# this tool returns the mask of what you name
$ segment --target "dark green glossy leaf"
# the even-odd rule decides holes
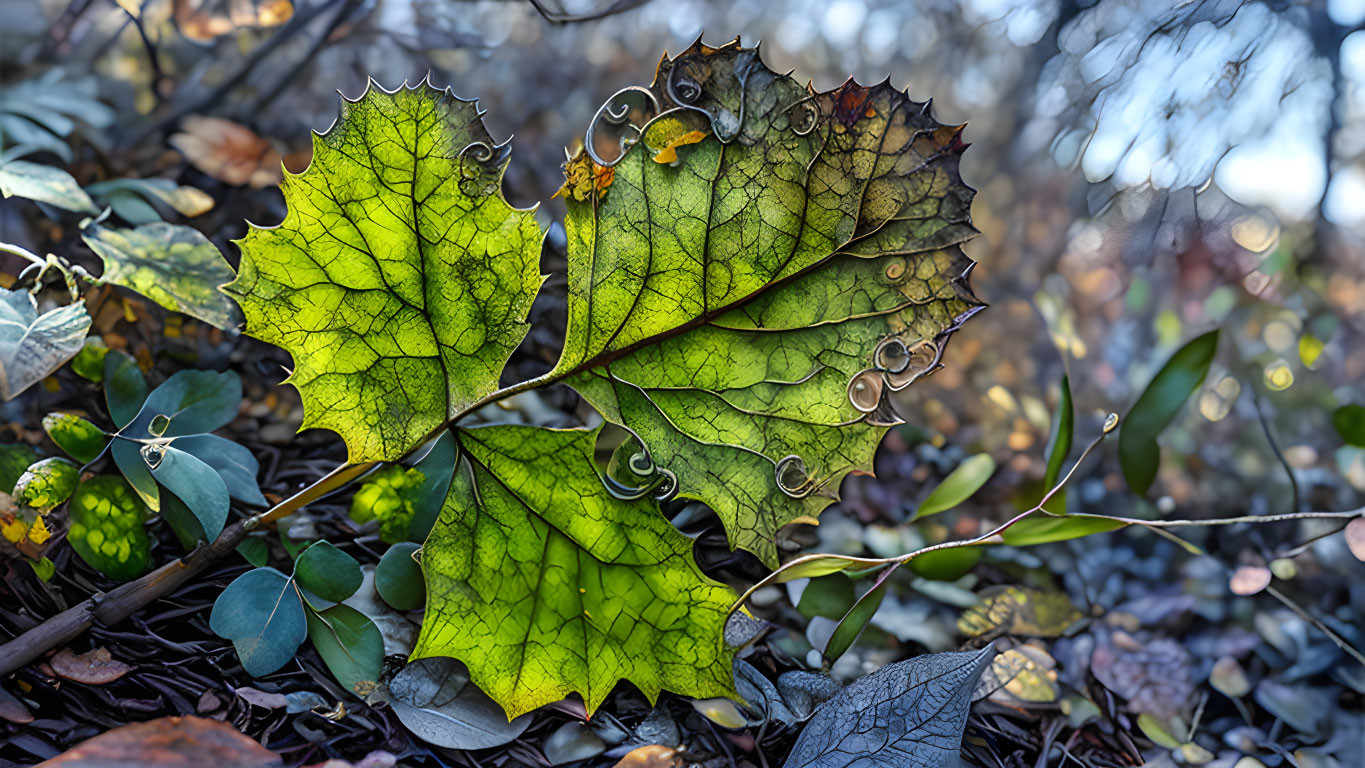
[[[39,454],[34,448],[26,444],[5,444],[0,446],[0,492],[12,494],[15,485],[28,467],[39,460]]]
[[[941,581],[953,581],[970,572],[982,556],[982,548],[973,546],[948,548],[919,555],[907,562],[907,566],[917,575],[923,578]]]
[[[42,424],[50,439],[69,455],[83,465],[92,461],[102,453],[108,441],[108,436],[91,422],[69,413],[53,412],[44,417]]]
[[[1333,414],[1332,422],[1335,429],[1344,441],[1349,444],[1360,447],[1365,447],[1365,406],[1356,404],[1350,404],[1339,407]]]
[[[831,664],[839,659],[857,639],[875,614],[885,596],[891,574],[896,571],[897,566],[893,565],[884,569],[878,576],[872,587],[864,592],[842,618],[828,641],[823,655],[827,662]]]
[[[93,477],[81,484],[72,497],[68,509],[70,524],[67,538],[78,555],[90,565],[113,580],[128,581],[145,573],[151,565],[150,540],[144,527],[148,514],[146,506],[123,478],[113,475]]]
[[[1120,427],[1119,448],[1120,462],[1129,487],[1137,494],[1145,494],[1156,477],[1160,456],[1156,438],[1174,419],[1188,399],[1202,383],[1217,351],[1219,332],[1214,330],[1195,338],[1176,351],[1154,377],[1132,408]]]
[[[374,690],[383,668],[383,637],[371,619],[348,605],[338,604],[322,611],[306,610],[308,635],[328,668],[345,689],[362,697]]]
[[[819,616],[837,619],[844,616],[856,600],[853,581],[840,572],[811,579],[802,592],[797,605],[798,611],[808,618]]]
[[[258,536],[251,536],[244,540],[236,547],[236,551],[249,563],[257,568],[266,566],[269,561],[269,548],[264,539]]]
[[[215,601],[210,617],[210,628],[218,635],[233,642],[244,669],[252,676],[259,677],[276,671],[292,660],[308,633],[303,603],[290,578],[273,568],[258,568],[244,574],[233,581]]]
[[[351,596],[361,586],[363,575],[355,558],[326,541],[318,541],[311,545],[300,554],[296,560],[294,576],[300,587],[328,601],[339,602]]]
[[[375,587],[379,595],[384,601],[397,610],[414,610],[422,607],[425,602],[425,586],[421,568],[413,556],[420,547],[415,543],[401,542],[390,547],[381,558],[375,570]]]
[[[1063,465],[1070,452],[1074,434],[1074,411],[1068,376],[1063,376],[1060,387],[1059,403],[1054,413],[1049,442],[1046,450],[1047,466],[1044,483],[1046,490],[1054,487],[1060,477]]]

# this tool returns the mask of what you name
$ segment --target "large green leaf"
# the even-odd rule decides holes
[[[609,188],[568,196],[568,337],[556,370],[609,419],[625,425],[642,439],[652,463],[676,475],[680,495],[705,501],[722,516],[734,547],[743,547],[776,565],[775,532],[790,521],[810,521],[835,498],[841,477],[854,470],[870,470],[873,452],[888,426],[898,422],[887,395],[936,369],[947,336],[980,305],[965,282],[972,263],[957,246],[974,234],[968,211],[973,192],[958,175],[960,129],[933,120],[928,107],[883,84],[867,88],[852,82],[820,94],[766,68],[755,51],[732,44],[716,50],[700,44],[661,64],[650,92],[661,110],[613,167]],[[705,135],[680,159],[666,140],[679,123]],[[565,166],[572,186],[592,160],[582,154]]]
[[[691,542],[669,524],[651,499],[623,500],[613,496],[599,479],[592,455],[598,430],[555,430],[509,424],[464,430],[457,433],[461,456],[444,509],[421,554],[429,603],[414,657],[451,656],[468,665],[472,679],[513,717],[577,691],[594,711],[621,678],[631,681],[652,701],[664,688],[700,698],[732,694],[731,651],[723,644],[722,631],[733,592],[703,575],[692,558]]]
[[[93,224],[82,232],[83,241],[103,260],[104,270],[101,279],[133,290],[164,307],[193,316],[219,328],[230,329],[237,325],[236,308],[232,300],[219,291],[219,286],[233,279],[234,273],[215,245],[194,228],[158,222],[131,229],[107,229]]]
[[[500,184],[509,153],[505,145],[496,145],[483,126],[477,105],[423,84],[389,93],[373,85],[357,100],[344,102],[341,119],[326,134],[315,136],[312,166],[281,184],[289,210],[278,228],[253,228],[239,243],[243,255],[239,275],[225,289],[243,308],[247,332],[292,353],[296,366],[288,381],[298,387],[306,408],[304,426],[336,430],[347,442],[351,461],[399,458],[443,422],[495,390],[502,367],[527,330],[525,319],[541,281],[538,266],[542,233],[531,212],[512,208],[501,195]]]

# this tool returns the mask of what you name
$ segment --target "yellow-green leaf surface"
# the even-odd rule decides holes
[[[83,240],[103,261],[105,267],[100,279],[134,290],[164,307],[190,315],[219,328],[232,330],[239,322],[233,301],[218,290],[221,285],[233,279],[234,273],[216,246],[198,231],[190,227],[157,222],[130,229],[109,229],[91,224],[82,233]]]
[[[937,369],[947,337],[980,306],[966,283],[972,263],[958,246],[974,234],[968,215],[973,192],[958,175],[961,127],[940,125],[924,105],[885,84],[868,87],[851,82],[821,94],[767,68],[754,51],[735,44],[716,49],[699,44],[661,64],[650,91],[659,111],[610,171],[610,187],[600,189],[606,171],[582,154],[565,166],[569,179],[597,178],[597,194],[568,194],[568,336],[556,371],[608,418],[636,432],[648,450],[648,465],[673,473],[681,495],[706,502],[721,515],[733,546],[748,549],[776,565],[775,532],[788,522],[811,522],[836,497],[840,479],[852,470],[870,470],[873,453],[887,427],[898,422],[887,396]],[[706,137],[681,144],[674,135],[697,125]]]
[[[358,100],[343,102],[341,118],[324,134],[315,136],[312,165],[300,175],[289,174],[281,185],[289,210],[283,222],[275,228],[254,227],[239,243],[243,256],[237,279],[224,288],[243,308],[248,333],[291,352],[296,367],[288,380],[299,389],[305,405],[305,426],[336,430],[346,440],[351,461],[399,458],[435,428],[494,390],[503,366],[528,329],[525,319],[542,279],[538,267],[542,234],[530,211],[516,210],[504,200],[499,188],[510,150],[494,143],[482,123],[477,105],[423,83],[389,93],[373,84]]]
[[[506,709],[509,719],[577,691],[591,712],[599,706],[619,680],[629,680],[653,701],[663,688],[696,697],[732,695],[731,652],[722,641],[725,616],[735,593],[704,575],[693,560],[691,542],[669,524],[651,499],[623,500],[606,491],[592,457],[598,430],[552,430],[518,424],[459,430],[460,459],[444,508],[421,554],[429,602],[414,657],[451,656],[466,663],[473,681]]]

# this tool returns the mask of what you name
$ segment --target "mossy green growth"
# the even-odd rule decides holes
[[[46,512],[67,500],[75,489],[79,473],[78,467],[67,459],[56,457],[41,460],[29,466],[14,486],[14,497],[16,501],[41,512]]]
[[[415,497],[425,479],[424,474],[419,470],[392,464],[380,470],[364,483],[353,499],[349,512],[350,519],[363,524],[375,519],[380,519],[380,537],[384,542],[392,544],[406,540],[415,512]]]
[[[142,575],[150,566],[150,540],[144,527],[149,511],[126,481],[113,474],[93,478],[80,485],[74,494],[68,507],[71,523],[67,538],[78,555],[90,565],[113,580],[127,581]]]

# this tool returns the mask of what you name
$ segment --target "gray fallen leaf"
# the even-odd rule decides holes
[[[778,677],[777,686],[788,708],[799,721],[805,721],[811,717],[817,706],[835,696],[840,691],[840,685],[828,676],[799,670],[787,671]]]
[[[39,315],[35,298],[27,292],[0,289],[0,400],[8,401],[50,374],[81,350],[86,335],[91,325],[91,320],[82,300],[54,309]]]
[[[73,211],[93,214],[99,212],[92,200],[69,173],[57,167],[24,161],[11,160],[0,165],[0,196],[6,198],[14,196],[30,199]]]
[[[980,651],[929,655],[887,666],[855,682],[820,707],[796,743],[783,768],[903,768],[956,768],[960,763],[961,741],[975,684],[996,653],[992,645]]]
[[[736,689],[747,704],[747,709],[758,716],[750,721],[750,725],[760,725],[770,720],[785,724],[798,722],[799,718],[788,708],[777,687],[752,665],[742,660],[735,660],[734,671]]]
[[[605,742],[579,721],[570,721],[553,732],[545,741],[542,750],[551,765],[562,765],[597,756],[606,750]]]
[[[402,669],[389,684],[390,705],[404,725],[417,737],[434,745],[455,749],[484,749],[506,744],[521,735],[531,723],[531,715],[523,715],[508,723],[504,710],[474,685],[465,682],[460,685],[457,694],[448,697],[451,679],[468,681],[463,666],[451,659],[432,658],[419,660]]]

